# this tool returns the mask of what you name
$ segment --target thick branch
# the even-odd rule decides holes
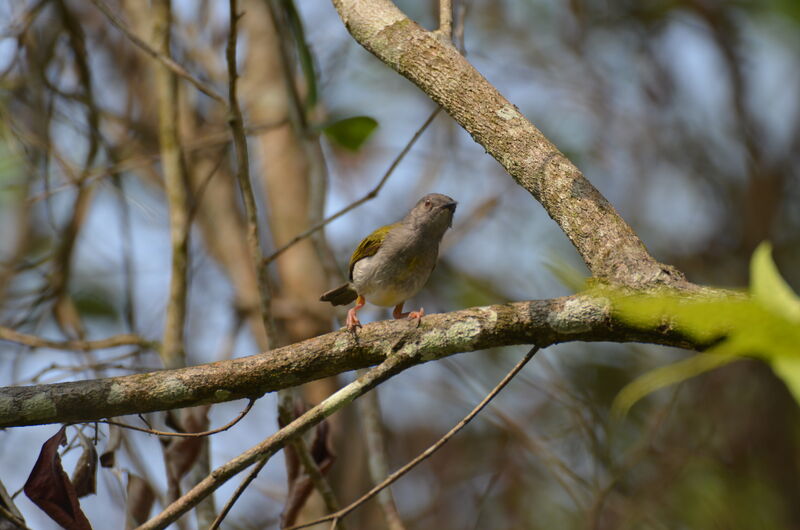
[[[270,392],[382,362],[392,350],[413,356],[418,364],[459,353],[509,345],[534,344],[544,347],[558,342],[583,341],[644,342],[671,345],[690,349],[698,346],[671,329],[639,329],[614,317],[609,299],[585,295],[472,308],[453,312],[425,316],[418,328],[408,321],[381,321],[364,326],[356,336],[346,331],[333,332],[268,352],[247,357],[184,368],[111,378],[43,385],[0,388],[0,427],[20,426],[61,422],[82,422],[111,417],[257,397]]]
[[[686,283],[679,271],[658,262],[650,256],[644,245],[611,205],[555,146],[507,100],[445,39],[425,30],[409,19],[388,0],[333,0],[334,5],[353,37],[370,52],[414,83],[436,102],[503,166],[517,182],[534,196],[559,225],[576,248],[596,278],[621,285],[640,286],[658,283],[681,287]]]

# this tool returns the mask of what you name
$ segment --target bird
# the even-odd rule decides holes
[[[403,219],[393,224],[378,228],[362,240],[351,256],[349,264],[349,282],[321,295],[320,301],[329,302],[335,306],[356,303],[347,313],[346,327],[352,331],[361,326],[357,313],[367,302],[384,307],[394,307],[392,315],[396,319],[408,318],[420,320],[425,313],[423,307],[416,311],[403,312],[403,304],[424,286],[435,267],[440,243],[447,229],[451,227],[457,202],[447,195],[432,193],[422,197]]]

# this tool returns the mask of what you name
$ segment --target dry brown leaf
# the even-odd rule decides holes
[[[126,513],[126,529],[131,529],[139,526],[148,520],[153,505],[155,500],[155,493],[149,482],[134,474],[128,473]]]
[[[25,484],[24,489],[26,496],[66,530],[91,530],[91,525],[81,509],[76,491],[68,476],[63,469],[58,451],[59,446],[66,444],[66,426],[62,426],[57,433],[43,444],[38,458]]]

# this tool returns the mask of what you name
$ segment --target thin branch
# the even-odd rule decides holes
[[[516,375],[533,357],[539,350],[539,346],[534,346],[527,353],[479,404],[450,430],[436,442],[408,463],[390,475],[383,481],[361,497],[343,509],[333,514],[303,524],[290,527],[284,530],[296,530],[309,527],[323,522],[342,519],[347,515],[407,473],[417,465],[431,456],[464,427],[499,394]]]
[[[365,396],[359,403],[359,410],[361,422],[363,426],[364,439],[367,452],[367,462],[371,480],[373,485],[381,483],[389,474],[389,468],[386,456],[386,446],[377,387]],[[378,500],[389,530],[404,530],[405,527],[399,515],[391,490],[387,488],[378,493]],[[340,510],[329,510],[334,513]]]
[[[260,311],[266,337],[267,350],[275,346],[275,327],[271,307],[271,294],[269,284],[267,263],[262,259],[263,255],[261,247],[256,201],[250,177],[247,141],[241,109],[238,102],[237,89],[238,74],[236,64],[237,32],[237,23],[241,15],[238,11],[236,0],[230,0],[229,5],[230,26],[226,50],[226,57],[229,80],[228,106],[230,114],[229,121],[237,158],[237,169],[236,176],[242,194],[247,225],[247,233],[246,237],[252,263],[258,284]]]
[[[13,501],[13,496],[9,495],[1,480],[0,483],[0,522],[4,518],[12,523],[12,525],[17,525],[11,530],[28,530],[28,527],[25,523],[24,517]]]
[[[200,432],[185,433],[179,432],[162,431],[153,429],[139,427],[123,423],[110,420],[99,420],[96,422],[120,427],[159,436],[192,438],[205,437],[225,431],[231,428],[247,415],[253,406],[256,400],[251,398],[248,402],[247,406],[241,411],[237,417],[221,427],[211,430]]]
[[[439,0],[439,25],[438,32],[444,36],[449,40],[451,40],[453,35],[453,15],[452,0]]]
[[[262,458],[248,474],[246,478],[238,485],[234,493],[229,499],[214,521],[209,530],[216,530],[238,500],[251,483],[257,477],[268,461],[268,458]]]
[[[218,515],[214,522],[207,530],[216,530],[246,489],[259,474],[268,461],[268,458],[262,458],[241,482]],[[337,504],[334,494],[323,474],[312,460],[309,462],[302,462],[304,467],[311,477],[315,487],[319,492],[326,504],[326,507]],[[304,443],[302,437],[298,437],[289,443],[295,446],[298,456],[302,459],[311,458],[310,452]],[[340,525],[340,530],[345,530],[344,527]]]
[[[328,512],[338,511],[340,507],[336,496],[305,441],[301,436],[290,442],[291,447],[284,450],[284,455],[287,460],[287,470],[289,460],[294,456],[311,484],[319,493]],[[291,388],[278,391],[278,417],[279,425],[283,426],[288,424],[301,412],[294,407],[297,394],[297,388]],[[300,495],[303,500],[297,500],[297,504],[285,507],[281,516],[281,526],[296,517],[309,497]],[[302,488],[299,483],[304,481],[304,477],[300,476],[300,469],[296,469],[297,474],[293,477],[289,472],[288,480],[290,488],[290,498],[293,487]],[[316,434],[324,437],[328,436],[328,429]],[[329,465],[333,463],[333,455],[327,455]],[[322,444],[327,448],[327,440],[322,439]],[[321,452],[319,457],[326,458]]]
[[[178,131],[178,104],[177,81],[172,71],[162,64],[157,64],[156,69],[156,85],[158,105],[159,135],[165,192],[168,206],[171,253],[170,281],[161,354],[162,361],[167,368],[175,368],[185,365],[184,332],[187,308],[190,221],[188,181]],[[170,48],[172,17],[170,0],[160,0],[154,3],[154,36],[160,53],[168,57]]]
[[[95,168],[90,171],[84,182],[88,185],[99,179],[148,165],[159,161],[162,153],[154,153],[146,155],[136,156],[102,167]],[[228,130],[209,134],[204,137],[188,140],[182,145],[184,152],[188,153],[226,144],[232,141]],[[246,127],[247,136],[260,134],[267,130],[282,126],[287,123],[287,118],[271,122],[259,123]],[[63,185],[51,188],[27,199],[29,205],[49,198],[58,193],[74,188],[75,183]],[[79,170],[63,158],[59,158],[59,163],[63,165],[68,173],[77,174]]]
[[[156,341],[149,341],[135,334],[122,334],[95,340],[76,340],[58,341],[42,338],[38,336],[19,332],[4,326],[0,326],[0,339],[36,348],[48,348],[60,350],[67,350],[82,351],[111,348],[131,345],[154,349],[160,347]]]
[[[414,357],[402,351],[402,343],[397,343],[386,352],[386,360],[363,376],[342,388],[320,403],[262,442],[214,470],[210,475],[152,519],[139,527],[139,530],[151,530],[165,528],[208,496],[234,476],[259,460],[267,460],[290,442],[329,416],[379,384],[415,364]]]
[[[328,224],[368,201],[376,197],[401,161],[432,122],[442,108],[437,107],[429,116],[395,158],[390,165],[375,187],[361,198],[335,213],[312,226],[308,229],[293,238],[264,259],[264,264],[269,264],[287,250],[297,243],[324,227]]]
[[[104,0],[91,0],[94,5],[107,17],[112,24],[116,27],[135,45],[146,53],[160,62],[178,76],[188,81],[200,91],[223,105],[227,105],[226,99],[208,84],[201,81],[195,77],[179,64],[164,53],[153,48],[144,40],[138,36],[131,30],[127,26],[110,8]]]

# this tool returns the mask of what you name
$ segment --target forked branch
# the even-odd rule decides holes
[[[614,208],[568,159],[446,40],[418,25],[407,17],[389,0],[333,0],[333,4],[355,40],[386,64],[411,81],[437,103],[505,168],[518,184],[534,196],[558,224],[578,251],[595,278],[619,285],[642,287],[658,284],[691,289],[680,272],[655,260],[635,233]]]

